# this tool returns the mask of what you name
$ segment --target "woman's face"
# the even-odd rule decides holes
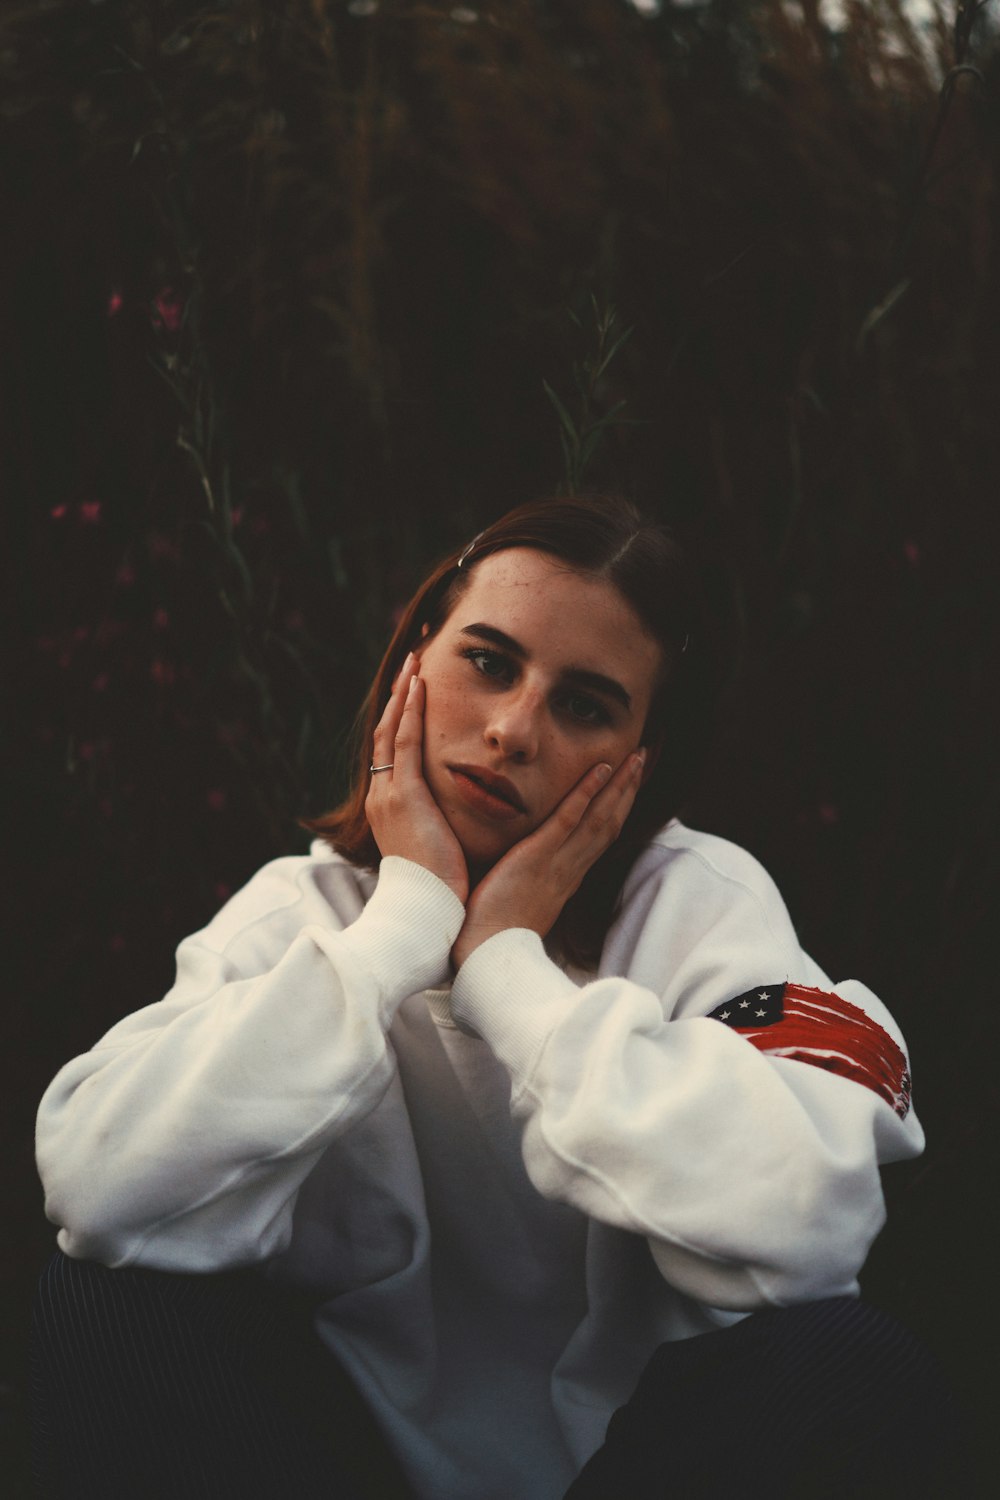
[[[438,632],[419,648],[420,674],[426,685],[423,774],[477,877],[541,823],[588,770],[603,760],[615,768],[638,746],[664,658],[658,642],[646,632],[632,608],[612,585],[583,575],[549,555],[524,547],[489,555],[473,568],[468,586]]]

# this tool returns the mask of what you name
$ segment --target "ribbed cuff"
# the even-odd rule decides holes
[[[526,1079],[553,1028],[578,998],[578,987],[547,956],[540,936],[529,929],[511,929],[498,933],[476,948],[459,970],[451,991],[451,1014],[478,1032],[513,1075]]]
[[[451,888],[425,867],[397,856],[387,856],[381,861],[378,884],[362,914],[348,929],[327,936],[336,941],[338,956],[354,964],[378,984],[383,1009],[393,1010],[406,996],[447,981],[451,949],[464,922],[465,908]]]

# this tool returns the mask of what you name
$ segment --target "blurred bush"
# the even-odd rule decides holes
[[[907,8],[899,0],[668,4],[565,0],[453,6],[408,0],[222,0],[218,3],[9,4],[0,24],[0,150],[11,223],[0,245],[4,288],[0,425],[12,679],[20,710],[7,724],[14,797],[12,931],[26,939],[14,964],[11,1202],[23,1205],[8,1280],[44,1242],[24,1123],[53,1067],[170,983],[172,949],[267,857],[306,846],[294,818],[324,808],[343,788],[345,735],[398,608],[428,562],[510,505],[564,483],[557,402],[571,406],[595,311],[633,332],[586,394],[592,443],[583,481],[623,488],[656,512],[713,540],[735,580],[747,628],[746,660],[692,819],[747,843],[777,875],[806,943],[838,974],[858,972],[885,995],[907,1029],[932,1147],[921,1166],[896,1178],[893,1227],[871,1264],[873,1289],[941,1341],[967,1316],[964,1285],[946,1276],[956,1236],[980,1257],[968,1206],[982,1191],[997,1032],[987,943],[997,886],[998,797],[991,723],[997,660],[997,178],[1000,65],[989,6]]]

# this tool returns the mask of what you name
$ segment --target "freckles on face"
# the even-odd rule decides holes
[[[613,585],[573,570],[552,557],[525,547],[492,555],[475,566],[469,584],[441,628],[420,649],[420,674],[426,685],[423,774],[470,860],[487,866],[543,822],[563,798],[592,767],[605,760],[615,769],[638,744],[663,664],[663,652]]]

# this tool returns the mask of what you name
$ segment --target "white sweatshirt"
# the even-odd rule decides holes
[[[885,1217],[877,1164],[918,1154],[924,1139],[909,1104],[901,1037],[883,1005],[857,981],[833,985],[799,946],[779,893],[758,863],[732,843],[670,823],[633,866],[596,975],[561,969],[531,931],[507,930],[478,947],[447,990],[449,952],[463,920],[462,903],[423,867],[390,856],[377,877],[354,868],[316,840],[309,854],[272,861],[177,953],[177,981],[165,999],[125,1019],[54,1078],[38,1111],[38,1162],[61,1246],[69,1255],[192,1273],[267,1262],[267,1273],[316,1290],[319,1331],[366,1396],[418,1494],[428,1500],[557,1500],[593,1450],[657,1344],[723,1326],[759,1306],[857,1292],[857,1274]]]

